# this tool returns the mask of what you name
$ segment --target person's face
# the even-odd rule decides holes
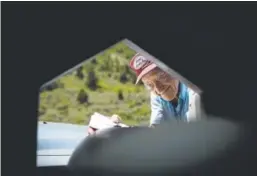
[[[178,83],[179,81],[171,77],[170,75],[158,68],[156,68],[148,73],[142,77],[142,82],[152,91],[156,94],[160,96],[165,100],[169,101],[173,100],[176,96],[178,91]]]

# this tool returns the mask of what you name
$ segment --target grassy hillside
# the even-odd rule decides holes
[[[56,122],[64,122],[78,124],[86,124],[93,113],[98,112],[107,115],[118,114],[126,124],[136,124],[144,122],[148,122],[150,116],[149,93],[142,84],[138,85],[134,85],[136,78],[134,73],[129,69],[128,64],[131,58],[135,55],[135,51],[127,47],[124,43],[120,42],[113,47],[108,49],[102,53],[97,55],[86,61],[78,68],[61,77],[51,84],[42,88],[40,95],[39,118],[41,120]]]

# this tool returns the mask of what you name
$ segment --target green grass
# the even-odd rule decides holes
[[[77,70],[73,70],[73,73],[60,77],[57,81],[63,85],[53,90],[43,90],[40,94],[39,119],[44,121],[61,122],[79,124],[84,124],[88,123],[90,117],[94,112],[98,112],[110,116],[113,114],[117,114],[122,117],[123,122],[129,125],[135,125],[148,122],[150,117],[149,92],[141,85],[135,85],[135,75],[127,68],[129,61],[129,59],[136,53],[121,42],[100,55],[95,55],[96,65],[89,61],[85,62],[82,67],[83,68],[82,72],[85,77],[82,79],[77,77],[76,74]],[[89,88],[86,84],[89,78],[88,75],[90,71],[94,71],[95,75],[96,75],[98,88],[94,91]],[[77,99],[78,95],[81,90],[84,90],[88,96],[88,103],[79,103]],[[121,83],[119,79],[122,73],[125,73],[128,79],[127,83]],[[124,98],[125,99],[119,101],[118,94],[121,90]]]

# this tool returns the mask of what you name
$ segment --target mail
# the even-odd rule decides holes
[[[122,127],[130,127],[126,125],[121,123],[114,123],[110,118],[110,117],[103,115],[97,112],[96,112],[91,116],[90,121],[88,126],[98,130],[109,128],[112,128],[117,126]]]

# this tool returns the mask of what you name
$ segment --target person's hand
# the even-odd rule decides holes
[[[110,121],[113,121],[115,123],[120,123],[121,122],[121,118],[117,115],[115,114],[113,115],[112,115],[110,119],[112,120]]]
[[[95,133],[96,131],[96,130],[90,127],[88,127],[87,133],[89,134],[87,135],[91,135]]]

